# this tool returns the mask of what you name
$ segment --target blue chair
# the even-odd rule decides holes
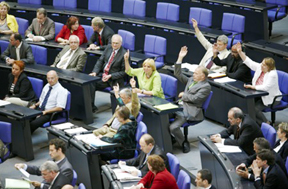
[[[17,21],[19,27],[18,29],[18,33],[23,36],[25,36],[25,31],[28,29],[29,25],[29,21],[26,19],[16,17],[16,21]]]
[[[268,14],[269,28],[269,36],[271,36],[272,32],[272,31],[273,22],[280,20],[286,17],[287,16],[287,12],[288,0],[266,0],[266,3],[277,5],[278,7],[274,9],[268,10]]]
[[[92,35],[93,35],[94,31],[92,27],[88,25],[80,25],[84,28],[85,32],[86,38],[89,40]]]
[[[78,189],[86,189],[85,185],[82,183],[80,183],[78,187]]]
[[[228,32],[232,32],[232,36],[228,36],[228,44],[227,48],[229,48],[233,46],[235,44],[242,41],[245,29],[245,17],[241,15],[229,13],[223,13],[223,16],[221,28],[222,30]]]
[[[141,112],[139,112],[136,119],[137,123],[140,123],[143,119],[144,116],[143,115]]]
[[[145,17],[146,13],[146,2],[141,0],[124,0],[123,7],[123,14],[125,15],[132,16]]]
[[[120,29],[119,28],[118,33],[122,38],[122,45],[125,49],[129,49],[130,51],[134,51],[135,49],[135,36],[132,32]]]
[[[1,54],[6,50],[9,45],[9,42],[7,41],[0,40]]]
[[[32,51],[34,58],[34,59],[37,64],[46,65],[47,65],[47,49],[44,47],[36,45],[31,44],[30,46],[31,46]]]
[[[179,173],[179,169],[180,163],[177,157],[170,153],[165,154],[167,155],[169,163],[170,169],[171,174],[173,175],[176,181],[177,181]]]
[[[4,150],[2,154],[0,154],[0,164],[2,163],[9,157],[10,153],[10,145],[12,141],[12,137],[11,133],[12,127],[11,123],[5,122],[0,121],[0,138],[4,144],[4,148],[7,148],[8,150],[9,151],[5,154],[4,155]]]
[[[181,189],[190,189],[191,187],[191,180],[189,176],[185,171],[181,170],[180,170],[177,181],[178,188]]]
[[[58,34],[61,30],[64,25],[63,23],[55,22],[55,36],[59,35]]]
[[[271,116],[272,126],[275,122],[276,114],[276,111],[278,111],[286,109],[288,106],[288,89],[287,85],[288,81],[288,73],[281,71],[277,70],[278,78],[278,82],[279,88],[282,94],[275,97],[271,106],[267,108],[264,109],[263,112],[271,112]],[[274,105],[276,100],[276,99],[281,98],[282,96],[282,98],[279,105]]]
[[[66,122],[69,120],[69,114],[71,102],[71,94],[68,90],[67,93],[68,93],[67,97],[67,101],[65,109],[59,112],[54,112],[51,117],[49,122],[47,122],[41,127],[45,128],[50,126],[54,124],[58,124]],[[53,120],[56,115],[57,117],[57,119],[55,120]]]
[[[154,35],[147,35],[149,34],[145,35],[144,49],[144,53],[147,55],[150,55],[156,57],[154,58],[156,67],[158,69],[164,66],[164,57],[166,54],[166,50],[167,42],[165,38],[163,37],[158,36]]]
[[[77,0],[53,0],[53,5],[54,7],[65,8],[70,8],[74,9],[72,8],[77,8]]]
[[[159,73],[161,77],[161,84],[165,97],[165,99],[171,102],[176,100],[177,92],[177,80],[176,78],[166,74]]]
[[[208,9],[195,7],[191,7],[190,10],[189,19],[189,23],[192,24],[192,23],[191,19],[193,18],[198,22],[198,26],[207,27],[211,27],[212,25],[212,11]]]
[[[23,3],[24,4],[28,4],[41,5],[42,1],[43,0],[18,0],[19,5],[20,4]]]
[[[275,146],[276,138],[276,131],[273,127],[268,124],[263,122],[261,125],[261,130],[263,134],[263,135],[268,142],[269,142],[271,147],[274,147]]]
[[[93,11],[109,12],[111,12],[111,0],[88,0],[88,10]]]
[[[171,21],[175,21],[175,22],[179,21],[179,5],[171,3],[158,2],[157,5],[156,15],[156,19],[159,19]]]
[[[73,170],[73,178],[71,184],[73,187],[76,185],[77,179],[77,174],[75,170]]]
[[[36,78],[32,77],[28,77],[28,78],[30,81],[33,89],[38,99],[39,99],[42,91],[43,85],[43,80],[41,79]]]
[[[288,157],[287,157],[285,165],[287,172],[288,175]]]

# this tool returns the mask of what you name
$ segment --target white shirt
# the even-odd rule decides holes
[[[52,181],[50,187],[49,185],[49,189],[51,189],[52,186],[60,173],[59,171]]]
[[[69,49],[61,58],[59,62],[56,66],[57,67],[62,64],[62,62],[65,60],[66,61],[62,69],[67,69],[68,66],[70,61],[74,54],[77,49],[73,50]],[[68,58],[69,53],[70,55]],[[71,51],[71,55],[70,53]],[[67,58],[67,62],[66,60]]]
[[[16,54],[17,60],[20,60],[20,49],[22,45],[22,41],[17,48],[15,45],[16,50]]]
[[[286,140],[282,142],[280,139],[280,145],[279,145],[275,148],[274,149],[274,150],[277,154],[278,152],[282,147],[286,141],[287,139]]]

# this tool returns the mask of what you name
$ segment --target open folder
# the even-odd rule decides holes
[[[170,103],[166,103],[168,104],[155,105],[154,107],[157,109],[162,111],[165,110],[173,109],[178,108],[178,106],[174,104]]]
[[[6,178],[5,181],[5,189],[30,189],[30,183],[28,181],[16,179],[12,179]]]

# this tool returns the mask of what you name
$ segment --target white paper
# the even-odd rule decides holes
[[[141,177],[130,175],[132,174],[122,171],[124,170],[118,169],[113,169],[114,172],[118,180],[120,180],[120,182],[125,182],[136,181],[140,181],[141,179]]]
[[[52,127],[60,130],[69,129],[73,126],[74,126],[72,123],[68,122],[59,124],[55,125],[52,125]]]
[[[79,128],[69,129],[64,130],[66,134],[67,133],[70,134],[70,135],[84,132],[85,132],[89,131],[87,130],[86,129],[82,127],[77,127]]]
[[[104,141],[103,141],[98,138],[92,133],[90,134],[85,134],[74,136],[74,138],[80,141],[82,141],[95,147],[101,146],[105,146],[114,145],[114,143],[108,143]]]
[[[119,165],[119,166],[123,172],[124,171],[130,173],[135,170],[137,169],[133,166],[123,165]]]
[[[189,71],[194,72],[195,70],[199,65],[197,64],[183,63],[181,64],[181,68],[187,68]],[[171,67],[176,67],[174,65]]]
[[[25,189],[30,189],[30,185],[29,182],[22,180],[16,179],[12,179],[6,178],[5,181],[5,188],[8,189],[18,189],[16,188]]]
[[[208,77],[211,78],[215,78],[227,76],[226,75],[225,73],[219,73],[215,72],[217,73],[212,73],[208,74]]]
[[[239,153],[243,151],[237,146],[228,145],[224,145],[220,143],[215,143],[215,144],[219,150],[220,152],[229,153]]]
[[[25,170],[21,168],[19,170],[25,177],[29,178],[30,176],[30,174]]]
[[[2,100],[0,100],[0,106],[3,106],[11,104],[10,102]]]
[[[233,79],[232,79],[228,77],[224,77],[222,78],[214,79],[215,82],[222,83],[234,82],[237,80]]]

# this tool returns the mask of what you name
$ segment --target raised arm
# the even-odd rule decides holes
[[[237,51],[242,60],[245,61],[246,60],[246,56],[244,52],[242,50],[242,46],[240,42],[239,41],[236,45]]]
[[[131,68],[129,62],[129,57],[130,53],[128,48],[127,51],[124,55],[125,65],[125,72],[128,72]]]

